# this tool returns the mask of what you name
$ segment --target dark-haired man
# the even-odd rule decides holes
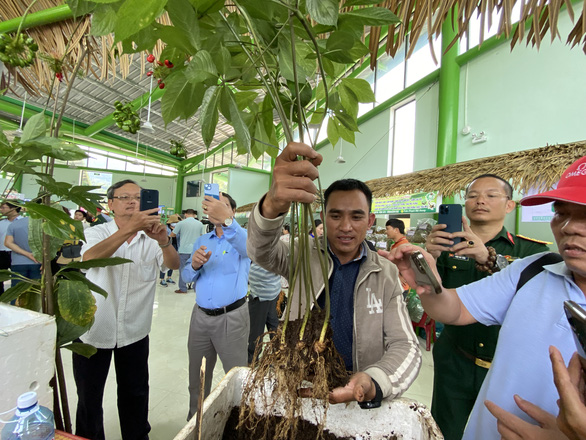
[[[16,219],[20,218],[19,214],[21,209],[20,207],[9,202],[5,201],[0,206],[0,213],[3,217],[0,221],[0,269],[5,270],[10,269],[11,265],[11,249],[5,246],[5,241],[6,233],[8,228]],[[4,283],[0,281],[0,294],[4,293]]]
[[[219,354],[225,373],[234,367],[248,365],[248,341],[250,322],[246,297],[248,289],[248,276],[251,262],[246,253],[247,232],[234,219],[236,203],[232,197],[222,192],[218,200],[206,195],[202,204],[203,210],[214,227],[213,231],[199,237],[195,242],[190,260],[191,264],[187,264],[181,273],[186,283],[193,282],[196,290],[196,302],[191,317],[188,340],[190,405],[188,416],[188,420],[196,413],[200,391],[200,369],[204,356],[206,360],[205,395],[210,393],[214,367]]]
[[[437,259],[437,267],[446,288],[455,288],[475,281],[490,275],[485,266],[489,257],[489,253],[493,253],[500,267],[504,267],[514,260],[548,250],[546,243],[520,236],[514,236],[504,228],[505,215],[514,210],[513,190],[509,182],[495,175],[487,174],[474,178],[465,192],[465,211],[470,223],[463,218],[464,231],[451,234],[444,231],[446,225],[441,224],[435,225],[426,241],[426,250]],[[495,352],[500,326],[485,326],[479,323],[466,326],[446,325],[433,349],[434,367],[434,384],[432,404],[432,414],[447,440],[461,440],[466,423]],[[460,243],[454,245],[452,240],[455,236],[463,239]]]
[[[421,364],[421,354],[402,295],[396,267],[370,250],[365,243],[366,233],[376,218],[370,210],[372,198],[371,191],[364,183],[354,179],[343,179],[335,182],[325,190],[325,219],[327,234],[327,252],[321,237],[321,248],[328,261],[329,286],[331,295],[331,324],[335,347],[341,355],[348,370],[354,373],[346,386],[334,389],[330,395],[331,403],[357,401],[366,406],[373,406],[384,398],[394,398],[400,396],[416,378]],[[317,167],[323,158],[309,146],[291,142],[276,159],[271,188],[255,207],[249,221],[248,252],[253,261],[271,271],[287,277],[289,272],[289,244],[280,240],[282,226],[291,203],[295,201],[308,203],[315,202],[317,190],[312,181],[318,177]],[[324,283],[315,241],[310,240],[313,291],[318,295],[317,305],[324,306]],[[294,302],[300,297],[303,303],[305,295],[290,291]],[[297,161],[297,156],[305,156],[308,160]],[[290,310],[299,310],[295,304]]]
[[[186,265],[189,261],[190,256],[193,251],[193,247],[196,240],[205,232],[205,228],[202,222],[197,219],[196,211],[192,209],[186,209],[184,212],[185,219],[178,222],[170,235],[172,238],[176,236],[179,240],[179,246],[178,250],[180,258],[179,288],[174,293],[185,294],[187,291],[188,287],[181,273]]]
[[[386,223],[386,231],[387,237],[393,241],[392,249],[403,244],[409,243],[405,236],[405,225],[403,221],[399,219],[389,219]]]
[[[86,275],[88,279],[108,292],[107,298],[93,291],[97,307],[94,324],[80,339],[97,348],[97,353],[89,358],[73,353],[73,371],[77,388],[78,402],[76,417],[76,434],[92,440],[101,440],[105,439],[102,403],[105,385],[112,357],[114,361],[116,371],[118,412],[123,440],[146,440],[150,429],[148,418],[149,390],[148,376],[149,334],[151,326],[156,285],[159,272],[179,268],[179,257],[168,236],[166,227],[160,223],[158,208],[139,211],[141,187],[132,180],[123,180],[112,185],[107,191],[108,207],[115,216],[113,221],[100,224],[85,230],[86,243],[82,246],[82,261],[105,258],[118,257],[130,259],[132,263],[89,269]]]

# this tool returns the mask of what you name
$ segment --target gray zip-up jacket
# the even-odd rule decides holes
[[[406,391],[417,376],[421,365],[421,352],[405,304],[396,266],[373,251],[368,250],[366,259],[360,266],[354,292],[353,370],[366,372],[380,385],[384,398],[396,398]],[[280,216],[275,219],[263,218],[256,204],[249,219],[247,252],[251,260],[270,271],[287,277],[289,272],[289,244],[279,240],[285,216]],[[312,278],[316,294],[322,292],[324,284],[317,254],[317,248],[312,239],[311,264]],[[292,320],[297,311],[299,298],[302,302],[301,306],[303,311],[305,295],[299,295],[295,292],[291,309]],[[328,277],[334,268],[331,258],[326,252],[328,259]]]

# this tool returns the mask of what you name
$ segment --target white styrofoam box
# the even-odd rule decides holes
[[[39,399],[40,404],[52,410],[53,406],[53,392],[48,383],[54,374],[56,339],[56,324],[55,317],[5,304],[0,303],[0,412],[7,411],[16,406],[18,396],[28,391],[36,391]]]
[[[390,401],[383,400],[380,408],[362,410],[357,403],[330,405],[326,416],[325,429],[339,437],[350,437],[363,440],[374,440],[388,438],[392,433],[397,439],[412,440],[443,440],[443,436],[428,408],[424,405],[411,399],[401,398]],[[202,439],[209,440],[221,439],[225,425],[232,407],[240,405],[243,386],[250,373],[250,368],[240,367],[230,371],[204,401],[202,421]],[[323,411],[313,406],[310,399],[303,399],[301,413],[304,419],[316,424],[316,420],[323,420]],[[173,440],[188,440],[195,439],[196,429],[196,417],[195,415]],[[262,411],[265,397],[255,396],[255,405],[257,412]],[[274,413],[281,415],[285,412],[281,404]]]

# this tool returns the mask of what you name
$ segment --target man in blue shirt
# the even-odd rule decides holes
[[[7,230],[10,224],[12,224],[15,220],[20,218],[19,213],[21,209],[20,207],[9,202],[3,202],[0,206],[0,213],[4,218],[0,222],[0,269],[5,270],[10,269],[11,265],[11,249],[4,245]],[[0,281],[0,294],[4,293],[4,283]]]
[[[246,297],[248,286],[248,275],[251,262],[247,255],[246,248],[247,232],[233,219],[237,203],[226,193],[221,193],[219,200],[206,196],[202,205],[204,212],[215,227],[213,231],[198,238],[195,242],[189,264],[181,271],[185,282],[195,282],[196,301],[191,318],[188,341],[190,406],[188,416],[188,421],[197,411],[200,388],[200,369],[204,356],[206,359],[205,395],[210,394],[212,375],[217,358],[219,354],[225,373],[234,367],[247,365],[247,352],[250,323]]]

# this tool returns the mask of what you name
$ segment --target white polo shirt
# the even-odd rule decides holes
[[[574,281],[564,262],[548,265],[515,294],[515,290],[522,270],[544,254],[540,253],[515,262],[504,270],[474,283],[458,288],[457,293],[472,316],[484,325],[502,325],[493,362],[480,391],[467,425],[463,438],[469,440],[484,440],[499,439],[496,420],[485,407],[484,401],[489,400],[525,420],[535,424],[514,402],[514,393],[539,406],[546,411],[557,416],[559,410],[556,402],[559,396],[554,384],[549,352],[549,345],[558,347],[567,365],[576,349],[571,329],[565,315],[563,304],[565,300],[572,300],[586,308],[586,299],[584,294]]]
[[[166,271],[163,262],[163,253],[157,241],[147,236],[143,231],[139,231],[130,243],[124,242],[112,256],[130,259],[134,262],[115,266],[88,269],[86,273],[87,278],[108,292],[107,299],[97,292],[92,292],[96,300],[97,310],[95,316],[95,322],[88,332],[81,336],[81,340],[98,348],[108,349],[127,346],[144,338],[150,332],[152,320],[154,298],[159,271]],[[84,230],[87,243],[82,246],[82,259],[85,252],[96,244],[101,242],[113,234],[119,229],[115,221],[111,221]]]

